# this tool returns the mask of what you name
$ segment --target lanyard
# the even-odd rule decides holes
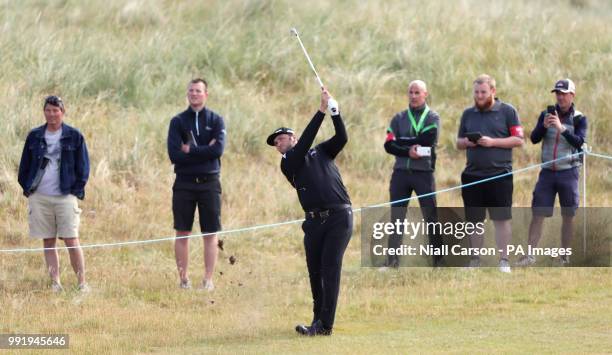
[[[417,123],[410,109],[411,108],[408,108],[407,113],[411,123],[416,135],[418,135],[423,128],[425,122],[425,118],[426,118],[430,110],[428,106],[426,105],[424,110],[420,116],[418,124]]]
[[[199,129],[199,125],[198,120],[199,112],[196,111],[195,114],[196,114],[195,118],[195,122],[196,130],[198,137],[200,134]]]

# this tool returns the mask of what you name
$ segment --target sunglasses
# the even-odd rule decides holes
[[[52,96],[48,96],[45,98],[43,107],[46,107],[47,104],[58,107],[62,109],[63,112],[64,108],[64,104],[62,100],[59,96],[51,95]]]
[[[51,104],[55,106],[61,106],[59,105],[64,103],[63,102],[61,98],[57,96],[51,95],[53,96],[47,96],[45,99],[45,104]]]

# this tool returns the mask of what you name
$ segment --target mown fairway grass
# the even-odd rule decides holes
[[[392,115],[406,106],[405,89],[410,80],[420,78],[429,83],[430,106],[441,114],[442,122],[436,178],[439,189],[458,185],[465,158],[453,148],[460,112],[471,103],[471,81],[483,71],[497,77],[499,96],[518,108],[527,135],[535,125],[537,114],[554,100],[549,90],[556,79],[569,76],[578,84],[577,106],[589,117],[589,141],[594,151],[612,154],[612,94],[612,7],[609,1],[583,0],[548,2],[518,1],[439,1],[333,2],[247,1],[201,2],[139,1],[0,1],[0,249],[41,246],[27,237],[27,207],[15,178],[26,132],[44,121],[40,105],[44,96],[57,93],[67,101],[67,122],[81,129],[87,139],[92,164],[81,228],[83,244],[147,239],[173,235],[170,204],[173,175],[165,150],[168,119],[185,107],[185,83],[194,76],[205,76],[210,82],[209,106],[225,116],[229,140],[223,160],[223,229],[302,218],[297,198],[278,169],[278,154],[264,144],[266,134],[282,124],[301,130],[318,106],[317,85],[296,42],[289,34],[289,28],[296,26],[322,77],[340,103],[351,140],[337,160],[355,207],[387,201],[392,159],[382,148],[384,132]],[[604,353],[612,350],[612,281],[610,269],[517,269],[509,276],[488,268],[480,271],[408,269],[384,273],[360,266],[359,218],[357,214],[353,239],[347,251],[335,333],[332,338],[302,339],[294,334],[293,325],[310,320],[310,299],[299,225],[225,236],[225,251],[220,254],[215,293],[177,290],[172,242],[107,249],[88,249],[85,253],[92,293],[84,297],[71,289],[60,295],[50,294],[41,253],[0,254],[0,333],[69,333],[73,353],[329,352],[333,353],[424,352],[486,353]],[[608,207],[612,204],[612,162],[588,157],[588,205]],[[529,206],[537,170],[515,176],[514,206]],[[514,152],[515,169],[538,163],[540,147],[528,144]],[[192,241],[191,277],[196,282],[202,275],[202,242]],[[74,283],[66,252],[61,252],[63,283],[70,288]],[[438,196],[440,206],[461,206],[460,193],[452,192]],[[333,128],[326,122],[318,137],[329,137]],[[232,254],[239,260],[232,266],[227,261]]]

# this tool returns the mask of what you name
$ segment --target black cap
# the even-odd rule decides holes
[[[552,92],[573,93],[575,94],[575,85],[572,80],[568,78],[569,79],[565,79],[559,80],[555,83],[555,85],[551,91]]]
[[[277,129],[270,135],[269,135],[266,141],[268,145],[273,146],[275,146],[274,141],[274,140],[278,135],[285,134],[293,135],[294,133],[295,132],[291,129],[286,127],[281,127]]]

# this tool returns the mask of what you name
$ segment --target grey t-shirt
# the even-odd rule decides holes
[[[509,104],[496,99],[495,103],[491,109],[487,111],[481,111],[474,106],[467,109],[463,112],[458,133],[458,138],[464,138],[468,132],[479,132],[484,136],[488,136],[492,138],[506,138],[514,135],[522,137],[522,130],[518,114],[515,108]],[[486,147],[479,146],[466,149],[467,162],[464,173],[475,176],[490,176],[510,172],[512,169],[512,149],[508,148]]]
[[[54,132],[47,131],[46,129],[44,137],[47,145],[47,151],[44,158],[50,159],[45,169],[45,172],[37,189],[37,192],[47,195],[58,196],[62,195],[60,188],[60,171],[61,145],[60,140],[62,132],[62,128]]]

